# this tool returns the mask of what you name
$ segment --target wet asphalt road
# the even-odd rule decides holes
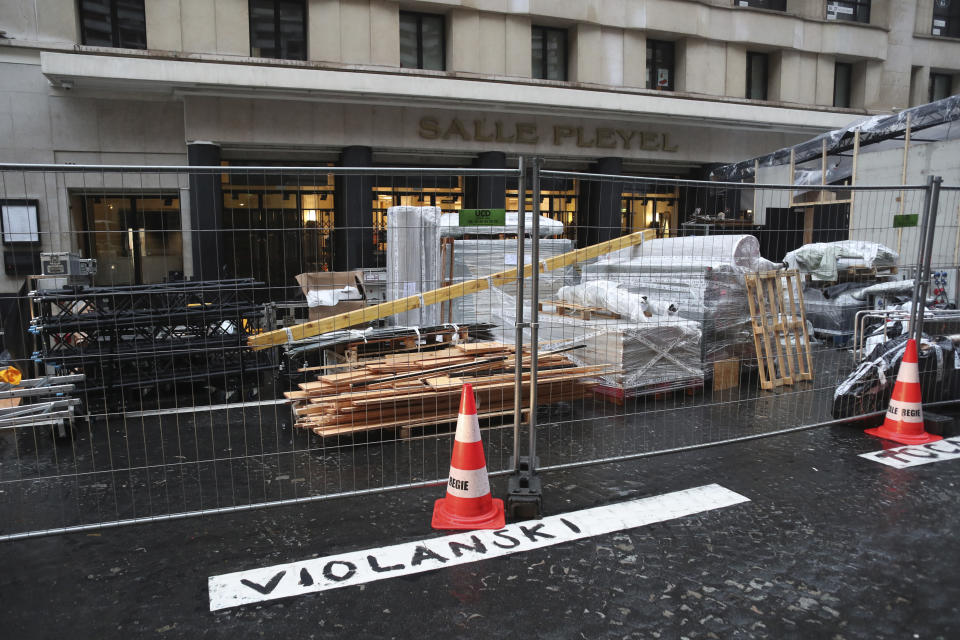
[[[716,482],[751,499],[749,503],[631,530],[448,569],[214,613],[208,611],[207,576],[429,537],[430,511],[441,487],[255,511],[0,544],[0,600],[3,604],[3,638],[250,638],[451,638],[623,638],[954,638],[960,636],[960,555],[954,540],[960,517],[960,459],[897,470],[857,457],[858,453],[881,449],[881,442],[845,425],[629,462],[544,473],[546,514],[557,514]],[[495,496],[505,494],[505,479],[493,480]]]

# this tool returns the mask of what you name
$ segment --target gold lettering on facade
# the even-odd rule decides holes
[[[643,150],[655,151],[661,148],[660,134],[653,132],[644,131],[640,133],[641,144],[640,148]]]
[[[500,121],[495,122],[496,138],[497,142],[505,143],[509,143],[514,141],[516,135],[512,135],[506,138],[503,134],[503,126]]]
[[[487,143],[537,145],[541,138],[537,123],[531,122],[505,123],[499,120],[488,123],[485,118],[473,119],[471,129],[458,118],[451,119],[445,124],[435,117],[425,116],[419,120],[418,136],[427,140],[459,138],[463,142],[473,141]],[[679,145],[671,143],[669,133],[607,127],[577,127],[565,125],[553,125],[552,146],[561,146],[573,143],[579,148],[618,149],[628,150],[659,151],[673,153],[678,151]]]
[[[494,137],[491,135],[487,135],[483,133],[485,126],[486,121],[485,120],[474,120],[474,140],[484,142],[489,142],[494,140]]]
[[[455,134],[465,141],[469,141],[470,138],[461,121],[457,119],[453,119],[443,136],[445,140],[450,138]]]
[[[537,132],[537,127],[535,123],[516,123],[516,132],[517,142],[521,144],[536,144],[539,140],[539,136]]]
[[[662,150],[666,152],[676,152],[678,149],[678,145],[674,145],[670,146],[669,143],[669,133],[662,133],[662,139],[663,141]]]
[[[577,127],[577,146],[583,148],[590,148],[594,147],[595,143],[593,139],[591,139],[588,141],[584,140],[583,133],[583,127]]]
[[[419,134],[421,138],[432,140],[440,137],[440,128],[438,120],[432,117],[424,117],[420,119],[419,128]]]
[[[617,147],[614,130],[609,128],[599,127],[596,130],[596,146],[599,148],[612,149]]]
[[[573,127],[556,125],[558,126],[554,126],[554,137],[553,135],[554,145],[562,145],[564,138],[572,137],[576,134],[576,130]]]

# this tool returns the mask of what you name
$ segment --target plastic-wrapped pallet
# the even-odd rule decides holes
[[[456,283],[479,278],[517,266],[517,239],[468,239],[453,241],[454,272],[452,280]],[[478,293],[453,299],[453,322],[498,322],[494,318],[507,322],[512,327],[515,310],[516,285],[512,283],[498,288],[503,295],[484,296]],[[554,299],[559,288],[575,281],[575,273],[571,266],[539,273],[539,301]],[[539,244],[540,259],[544,260],[575,250],[572,241],[568,239],[540,239]],[[532,240],[528,238],[524,240],[525,264],[531,263]],[[524,286],[524,300],[529,305],[532,293],[529,277]]]
[[[798,270],[802,273],[810,273],[813,280],[835,282],[838,278],[838,269],[852,266],[879,267],[895,267],[900,255],[895,251],[881,244],[873,242],[848,240],[835,242],[808,244],[786,254],[784,260],[790,268]]]
[[[564,301],[589,307],[599,307],[611,310],[622,317],[617,321],[580,321],[580,325],[593,330],[579,339],[585,348],[570,352],[570,357],[589,365],[611,365],[621,372],[603,376],[603,385],[616,395],[632,395],[654,388],[662,390],[680,388],[702,383],[704,376],[701,354],[701,330],[699,322],[680,318],[669,314],[662,303],[643,299],[642,294],[634,293],[612,281],[595,280],[576,285],[562,287],[556,298]]]
[[[441,209],[437,207],[394,206],[389,208],[387,214],[387,272],[386,295],[389,301],[436,289],[440,286],[440,274],[439,257]],[[393,324],[404,326],[432,326],[440,324],[440,305],[431,305],[391,316]]]
[[[583,270],[583,282],[600,281],[615,282],[632,293],[646,295],[653,304],[676,303],[679,317],[701,323],[703,363],[730,358],[750,358],[753,354],[752,328],[743,275],[745,270],[729,263],[701,257],[670,257],[652,256],[631,259],[623,262],[605,261],[585,266]]]
[[[618,395],[630,396],[653,390],[659,391],[689,387],[703,382],[704,372],[701,362],[701,332],[698,322],[669,318],[661,318],[654,322],[622,324],[618,327],[594,332],[583,339],[586,348],[570,351],[568,357],[584,366],[597,365],[612,365],[620,372],[600,376],[601,384]]]

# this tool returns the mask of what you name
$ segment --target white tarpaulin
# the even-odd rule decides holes
[[[784,260],[791,269],[796,269],[803,273],[810,273],[815,281],[836,281],[838,277],[838,266],[862,265],[870,268],[896,266],[899,256],[897,252],[881,244],[873,242],[848,240],[836,242],[808,244],[786,254]]]

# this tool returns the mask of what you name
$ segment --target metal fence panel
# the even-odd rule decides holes
[[[543,470],[684,449],[826,423],[834,420],[834,391],[857,365],[852,356],[854,314],[876,300],[859,292],[877,279],[894,281],[912,270],[920,256],[920,228],[898,216],[916,215],[922,221],[926,187],[803,187],[717,183],[543,171],[543,180],[576,180],[588,199],[575,227],[566,231],[582,242],[592,242],[647,226],[656,230],[659,240],[581,267],[579,284],[558,291],[556,298],[540,305],[549,311],[540,317],[540,344],[586,344],[572,357],[609,366],[611,372],[598,378],[590,396],[575,404],[542,407],[537,449]],[[757,315],[756,333],[763,356],[757,357],[747,281],[772,269],[804,244],[841,241],[876,243],[891,250],[891,261],[872,254],[865,259],[825,255],[823,272],[832,258],[840,258],[840,275],[822,274],[841,284],[826,289],[802,273],[791,291],[786,281],[758,280],[762,295],[755,305],[780,299],[786,313],[802,287],[812,375],[807,380],[799,348],[804,331],[791,329],[788,318],[770,313]],[[787,381],[774,380],[768,390],[759,375],[772,370]],[[618,217],[602,205],[616,201],[621,205]]]
[[[262,350],[250,349],[249,340],[268,331],[301,325],[314,317],[437,288],[441,274],[417,269],[425,233],[440,234],[440,212],[482,206],[491,194],[517,188],[518,170],[308,167],[4,167],[0,171],[6,274],[2,318],[7,357],[38,388],[27,398],[20,387],[5,385],[0,430],[0,538],[301,501],[444,481],[448,469],[453,433],[442,419],[401,430],[379,425],[372,413],[403,413],[402,399],[390,399],[347,416],[342,434],[318,435],[291,408],[290,394],[326,375],[354,369],[354,362],[395,351],[394,376],[409,360],[503,331],[480,322],[444,322],[438,305],[388,317],[362,327]],[[506,422],[488,431],[488,465],[493,472],[505,468],[512,438],[512,390],[503,388],[487,397],[507,405]],[[40,277],[40,254],[56,252],[97,259],[96,275],[77,278]],[[388,211],[407,211],[402,207],[436,207],[429,231],[416,216],[401,216],[388,228]],[[402,277],[387,282],[388,236],[397,244],[393,259]],[[427,417],[450,411],[447,397],[424,408]],[[516,240],[500,243],[515,254]]]
[[[812,378],[762,389],[745,279],[767,271],[804,243],[846,240],[879,243],[898,255],[896,265],[841,262],[842,277],[858,291],[866,279],[910,277],[919,259],[926,186],[816,188],[703,182],[541,170],[536,160],[523,171],[456,168],[0,166],[5,290],[0,309],[7,360],[17,364],[29,382],[0,386],[0,539],[315,500],[444,482],[450,461],[460,383],[475,382],[489,472],[502,475],[516,469],[515,453],[535,453],[541,469],[602,462],[807,427],[830,421],[834,390],[858,362],[853,315],[870,302],[805,284]],[[956,302],[959,190],[942,189],[931,271],[948,273],[946,286],[931,280],[931,292]],[[97,259],[96,275],[37,277],[41,252]],[[765,346],[783,374],[784,350],[797,349],[799,324]],[[46,272],[89,267],[62,256],[46,258]],[[790,294],[768,281],[765,300],[790,304]]]

